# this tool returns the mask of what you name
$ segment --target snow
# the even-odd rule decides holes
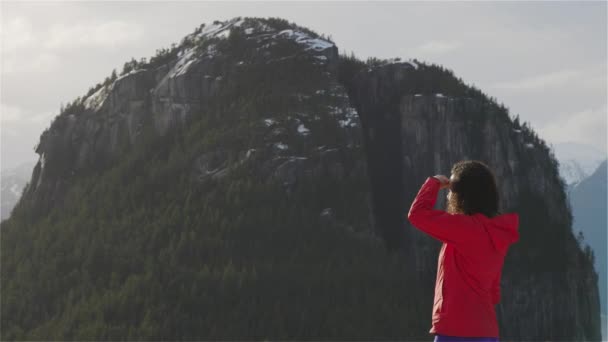
[[[525,146],[527,148],[534,148],[534,145],[531,143],[526,143]]]
[[[275,143],[274,146],[281,150],[286,150],[288,147],[289,146],[281,142],[278,143]]]
[[[209,169],[204,170],[206,176],[207,175],[208,175],[216,173],[219,169],[219,167],[216,167],[216,168],[212,170],[207,170]]]
[[[217,36],[215,37],[225,39],[229,38],[231,30],[229,29],[225,30],[224,30],[214,36]]]
[[[182,75],[187,72],[189,68],[195,60],[194,55],[194,49],[189,47],[182,55],[182,56],[167,75],[167,77],[171,78]]]
[[[316,55],[318,56],[313,56],[317,59],[322,61],[326,61],[327,59],[327,57],[323,55]]]
[[[323,209],[320,215],[323,217],[331,217],[333,215],[333,211],[332,208],[327,208]]]
[[[303,135],[308,135],[310,132],[311,131],[302,124],[300,124],[297,129],[298,133],[302,134]]]
[[[521,133],[522,132],[521,129],[514,129],[512,130],[516,133]]]
[[[222,29],[222,23],[218,23],[220,22],[213,24],[209,25],[205,25],[205,26],[199,35],[201,36],[205,36],[211,33],[217,32],[221,27]]]
[[[219,23],[209,25],[205,25],[202,30],[199,34],[198,36],[200,37],[207,36],[214,33],[218,32],[223,26],[222,24],[218,22]]]
[[[355,118],[356,118],[358,114],[355,108],[353,107],[346,107],[346,117],[354,119]]]
[[[559,171],[560,177],[564,180],[566,184],[578,184],[582,180],[590,175],[590,174],[586,172],[580,164],[575,160],[570,159],[568,160],[562,160],[558,159],[559,161]]]
[[[263,23],[258,23],[257,27],[258,31],[263,32],[270,32],[274,30],[269,26]]]
[[[320,89],[322,90],[317,90],[315,93],[315,94],[320,95],[321,95],[325,94],[325,90]]]
[[[306,50],[310,50],[321,51],[325,50],[334,46],[334,44],[322,39],[318,38],[312,38],[307,34],[303,32],[299,31],[295,31],[291,29],[287,29],[278,33],[277,36],[285,36],[288,38],[293,39],[297,43],[302,44],[307,46]]]
[[[218,22],[214,24],[209,25],[205,25],[202,30],[197,36],[199,38],[214,37],[222,39],[228,38],[232,27],[240,27],[245,20],[236,18],[235,18],[227,22]]]
[[[352,107],[347,107],[345,113],[345,119],[343,119],[338,121],[339,125],[343,128],[348,127],[354,127],[358,125],[357,118],[357,114],[358,116],[356,109]]]
[[[237,21],[232,23],[232,26],[236,27],[240,27],[244,22],[244,19],[243,19],[239,17]]]
[[[199,35],[199,37],[208,37],[221,34],[222,32],[223,31],[227,29],[227,26],[224,26],[224,24],[220,22],[221,23],[214,24],[207,26],[205,26]]]
[[[210,56],[212,57],[217,53],[217,49],[215,44],[209,44],[211,45],[207,46],[205,53]]]
[[[421,97],[423,95],[421,94],[416,94],[413,96],[417,97]]]
[[[265,119],[264,121],[266,125],[266,126],[270,126],[276,123],[277,122],[273,119]]]
[[[434,95],[439,98],[444,98],[445,97],[442,93],[438,93]]]
[[[288,157],[278,157],[274,158],[275,160],[282,159],[287,159],[287,161],[303,160],[307,160],[308,158],[306,157],[290,156]]]
[[[348,118],[344,120],[339,120],[338,122],[341,128],[349,127],[353,127],[357,125],[356,122],[349,117],[350,118]]]
[[[341,113],[341,108],[336,106],[328,105],[327,108],[329,112],[329,114],[333,116],[333,115],[337,115]]]
[[[248,158],[257,150],[253,148],[251,149],[249,149],[246,153],[246,158]]]
[[[595,172],[602,161],[606,159],[606,154],[594,145],[569,141],[564,141],[551,146],[556,158],[559,162],[560,174],[566,179],[568,184],[578,182],[587,177]],[[576,170],[579,172],[572,172]]]
[[[172,76],[174,77],[179,76],[185,73],[193,62],[195,62],[195,60],[190,60],[185,63],[185,64],[177,68]]]
[[[245,34],[249,35],[253,33],[254,31],[254,29],[252,28],[248,28],[244,30]]]
[[[335,45],[324,40],[316,38],[311,40],[307,41],[307,45],[309,45],[309,49],[312,49],[316,51],[322,51],[326,49],[330,48],[334,46]]]
[[[419,67],[418,63],[417,63],[414,61],[410,59],[409,61],[408,59],[408,63],[414,67],[414,69],[418,69]]]
[[[127,77],[131,75],[139,73],[145,71],[145,69],[140,69],[136,70],[132,70],[129,72],[117,78],[114,82],[118,82],[118,81]]]
[[[240,61],[236,64],[239,65],[243,65],[244,63],[244,61]]]
[[[104,86],[84,100],[84,104],[85,108],[91,109],[94,110],[99,110],[102,106],[108,95],[109,91],[108,86]],[[111,88],[113,84],[112,83],[109,87]]]

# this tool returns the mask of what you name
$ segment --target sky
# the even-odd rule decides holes
[[[85,94],[89,88],[102,81],[114,69],[121,70],[124,63],[132,58],[152,57],[157,49],[170,47],[201,24],[240,16],[279,17],[330,36],[342,52],[353,53],[360,58],[415,58],[430,63],[440,64],[451,70],[467,84],[476,86],[508,107],[512,116],[519,115],[521,122],[527,121],[549,146],[570,141],[592,146],[606,154],[607,140],[607,2],[590,2],[438,2],[254,2],[14,2],[0,1],[0,168],[7,169],[23,162],[39,160],[33,150],[42,132],[59,112],[60,105]]]

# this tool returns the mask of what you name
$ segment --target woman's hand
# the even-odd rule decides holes
[[[449,178],[444,175],[435,175],[434,178],[438,179],[441,183],[440,189],[448,188],[450,186],[450,182]]]

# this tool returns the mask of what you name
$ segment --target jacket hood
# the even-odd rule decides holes
[[[489,235],[495,250],[505,256],[509,246],[519,240],[519,215],[516,213],[507,213],[495,216],[492,219],[482,214],[479,213],[475,214],[482,223],[488,235]]]

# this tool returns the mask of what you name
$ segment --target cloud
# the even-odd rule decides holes
[[[55,24],[46,30],[36,32],[29,20],[23,17],[16,17],[1,26],[0,37],[2,41],[2,73],[32,72],[36,73],[52,71],[59,67],[62,60],[69,58],[68,54],[73,54],[71,50],[79,48],[92,48],[111,49],[140,40],[143,35],[143,29],[136,24],[119,21],[94,22],[68,24]]]
[[[14,54],[25,49],[34,49],[38,50],[71,48],[76,47],[114,47],[139,40],[143,34],[143,28],[133,23],[114,20],[103,22],[86,22],[66,24],[55,24],[46,30],[39,32],[35,32],[31,21],[24,17],[19,16],[11,19],[4,24],[0,26],[0,36],[2,40],[3,54]]]
[[[581,72],[577,70],[563,70],[534,76],[518,80],[494,84],[490,87],[497,89],[514,90],[520,90],[524,91],[545,89],[548,87],[555,87],[565,85],[581,75]]]
[[[39,141],[41,133],[49,126],[56,112],[37,111],[23,106],[3,103],[0,103],[0,134],[1,140],[0,145],[2,148],[0,162],[3,168],[8,167],[15,166],[24,161],[28,160],[36,160],[37,156],[34,151],[34,147]]]
[[[35,41],[30,21],[23,17],[16,17],[7,21],[7,22],[0,26],[0,38],[2,41],[2,47],[3,53],[10,53],[21,48],[28,46],[34,43]]]
[[[607,128],[607,119],[608,107],[605,105],[601,107],[586,109],[565,117],[563,119],[552,122],[538,129],[540,135],[546,140],[555,143],[570,141],[584,142],[595,146],[600,149],[605,150],[606,146]]]
[[[111,21],[102,23],[84,23],[68,25],[62,24],[53,26],[50,30],[49,36],[44,45],[46,48],[53,49],[76,47],[114,47],[138,40],[143,34],[143,30],[135,24],[118,21]]]
[[[50,112],[36,112],[28,110],[18,106],[9,105],[5,104],[0,104],[0,122],[2,125],[2,130],[8,125],[22,124],[26,125],[35,124],[50,123],[51,119],[57,114]]]
[[[5,123],[10,122],[14,122],[18,121],[23,120],[23,113],[20,107],[1,104],[0,107],[0,122]]]
[[[57,67],[60,63],[60,58],[56,54],[47,52],[42,52],[38,54],[26,54],[17,56],[15,55],[9,55],[3,58],[2,65],[2,72],[5,73],[28,72],[33,72],[37,73],[50,71]]]
[[[490,86],[493,89],[513,91],[543,91],[552,88],[566,87],[573,88],[595,89],[606,86],[606,63],[602,63],[581,69],[565,69],[523,78],[518,80],[496,83]]]
[[[426,43],[415,48],[413,51],[416,54],[426,55],[435,54],[442,54],[460,48],[462,45],[462,43],[455,41],[443,41],[438,40],[434,41],[430,41]]]

